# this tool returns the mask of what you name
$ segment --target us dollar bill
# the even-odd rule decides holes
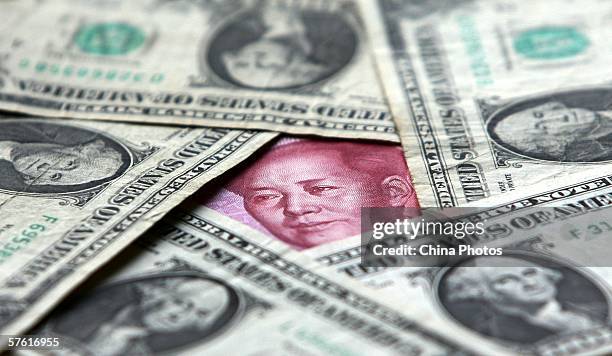
[[[196,354],[219,355],[239,353],[249,355],[273,354],[344,355],[396,354],[423,355],[469,355],[478,352],[486,354],[487,349],[477,344],[468,344],[461,332],[450,334],[430,323],[417,305],[397,308],[382,296],[294,251],[254,230],[205,207],[197,206],[188,210],[184,207],[160,223],[117,260],[113,268],[98,274],[88,288],[84,288],[51,313],[32,333],[60,338],[62,347],[60,354],[131,355],[171,354],[176,355],[191,355]]]
[[[468,242],[474,248],[502,248],[502,255],[491,256],[481,255],[467,256],[448,263],[448,256],[439,256],[436,264],[413,264],[409,267],[399,262],[397,256],[382,257],[377,263],[365,263],[362,259],[362,241],[359,236],[317,247],[301,252],[359,281],[406,304],[417,304],[445,325],[444,330],[467,330],[497,351],[525,354],[550,355],[607,354],[612,348],[612,323],[611,314],[612,268],[609,257],[611,250],[609,239],[612,234],[612,175],[595,176],[581,175],[577,183],[560,185],[554,188],[538,185],[528,195],[511,194],[506,201],[498,201],[486,208],[475,206],[473,212],[456,215],[456,221],[486,221],[485,233]]]
[[[168,127],[87,121],[42,119],[3,116],[0,120],[0,273],[0,335],[15,335],[32,326],[67,293],[151,226],[173,207],[192,194],[205,183],[242,161],[260,147],[275,137],[275,133],[221,129]]]
[[[9,41],[7,34],[10,29],[18,23],[19,19],[27,15],[27,11],[34,6],[34,1],[27,0],[25,1],[15,1],[10,0],[6,1],[1,1],[0,6],[2,6],[3,12],[3,21],[0,25],[0,42],[4,45],[1,41]]]
[[[610,113],[609,52],[604,49],[609,30],[605,24],[612,11],[612,6],[606,2],[588,1],[572,7],[566,1],[453,1],[420,2],[390,0],[360,1],[379,71],[413,176],[416,190],[423,206],[451,207],[516,190],[521,190],[541,181],[559,179],[583,170],[609,170],[612,157],[612,117]]]
[[[291,133],[398,141],[398,137],[376,76],[362,24],[354,2],[345,0],[331,1],[248,0],[172,1],[147,0],[126,2],[66,0],[38,2],[4,35],[8,41],[1,47],[0,108],[32,114],[78,118],[273,130]],[[9,13],[12,8],[5,7],[0,12]]]

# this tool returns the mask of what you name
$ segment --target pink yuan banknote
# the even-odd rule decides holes
[[[305,249],[356,235],[361,232],[360,216],[362,207],[397,207],[418,208],[418,202],[400,145],[316,139],[282,138],[251,162],[220,184],[224,186],[197,198],[206,206],[289,244],[296,249]]]

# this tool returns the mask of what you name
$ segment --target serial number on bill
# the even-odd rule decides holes
[[[576,239],[590,240],[595,239],[601,236],[607,236],[612,230],[612,222],[601,221],[595,222],[583,227],[578,227],[570,229],[571,238]]]

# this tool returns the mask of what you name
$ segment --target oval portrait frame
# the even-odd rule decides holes
[[[349,56],[335,69],[327,72],[323,75],[312,81],[307,83],[278,87],[259,87],[246,85],[238,82],[231,77],[220,60],[221,54],[226,50],[219,50],[212,47],[219,47],[218,43],[227,42],[218,40],[226,35],[230,28],[244,22],[244,21],[257,15],[258,10],[254,8],[250,8],[235,12],[224,21],[222,21],[213,28],[210,35],[206,35],[201,42],[200,49],[198,53],[201,71],[206,75],[212,75],[215,79],[227,84],[234,88],[238,88],[266,92],[290,92],[311,91],[334,78],[339,76],[349,68],[357,59],[361,55],[362,41],[362,35],[355,21],[352,17],[342,15],[335,13],[325,13],[325,14],[339,17],[340,21],[350,33],[352,36],[352,49]],[[313,9],[301,9],[301,12],[309,12],[313,13],[322,12],[321,10]]]
[[[612,87],[606,87],[599,86],[595,87],[586,87],[563,90],[542,92],[537,94],[516,99],[509,102],[497,109],[485,119],[484,129],[491,142],[497,147],[504,151],[529,161],[536,161],[541,163],[554,164],[574,165],[579,164],[587,164],[591,165],[608,163],[612,162],[612,152],[610,152],[610,159],[597,161],[560,161],[547,158],[543,155],[539,157],[527,154],[509,144],[504,142],[495,132],[496,125],[510,115],[517,112],[531,108],[553,101],[561,102],[570,107],[578,107],[587,108],[594,111],[602,110],[588,101],[596,101],[597,103],[612,102]],[[585,101],[592,105],[584,105]]]
[[[205,343],[232,328],[243,316],[246,310],[246,306],[245,297],[240,289],[235,288],[220,278],[214,277],[202,272],[190,271],[168,271],[164,272],[152,273],[130,277],[125,279],[112,282],[106,285],[95,288],[83,294],[87,297],[95,292],[107,291],[113,288],[122,287],[136,282],[161,278],[195,278],[210,281],[224,288],[230,297],[230,302],[228,308],[228,315],[224,317],[220,326],[213,328],[211,332],[188,343],[174,346],[163,350],[156,350],[153,352],[165,354],[175,352],[197,346],[199,344]],[[52,329],[56,324],[51,316],[45,329],[50,329],[54,335],[67,336]]]
[[[544,262],[543,266],[553,265],[570,270],[592,285],[603,297],[607,306],[607,319],[609,324],[612,320],[612,291],[608,285],[593,273],[579,268],[575,265],[564,261],[556,257],[539,253],[521,250],[513,250],[507,249],[502,256],[489,256],[492,257],[507,257],[520,259],[530,261],[540,261]],[[431,285],[431,293],[433,297],[435,305],[444,315],[448,319],[473,333],[486,337],[491,337],[495,342],[511,348],[530,349],[534,343],[521,343],[481,334],[479,331],[475,330],[460,320],[445,306],[445,302],[440,298],[441,285],[452,272],[455,268],[459,267],[466,262],[479,257],[488,257],[486,256],[475,256],[467,259],[463,259],[451,266],[444,267],[438,272],[437,272]],[[537,342],[539,343],[555,337],[549,337]]]
[[[102,140],[121,155],[122,163],[115,174],[106,178],[76,185],[42,185],[38,187],[34,185],[28,185],[29,191],[24,191],[9,187],[1,180],[5,177],[0,177],[0,192],[11,195],[20,195],[38,197],[50,197],[70,195],[79,195],[93,190],[94,191],[115,180],[127,172],[135,163],[135,158],[133,152],[120,140],[102,131],[93,128],[77,125],[60,120],[50,120],[22,118],[24,119],[8,119],[0,121],[0,132],[3,127],[10,125],[18,127],[24,124],[31,124],[34,126],[52,126],[62,128],[64,132],[71,131],[74,133],[81,133],[85,136],[88,135]],[[52,143],[51,142],[34,142],[37,143]],[[0,133],[0,141],[3,137]]]

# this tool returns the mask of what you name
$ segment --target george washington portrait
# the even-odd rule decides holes
[[[117,178],[127,170],[132,162],[131,154],[122,144],[103,133],[89,129],[52,121],[20,119],[21,120],[0,120],[0,189],[7,191],[29,193],[66,193],[95,187]]]
[[[555,93],[526,99],[509,104],[494,113],[487,122],[487,128],[489,135],[494,142],[506,150],[524,157],[537,160],[565,163],[594,163],[612,160],[612,108],[608,108],[612,95],[612,91],[605,89],[591,89]]]
[[[85,354],[106,356],[163,354],[202,343],[221,333],[232,322],[238,318],[241,308],[241,299],[237,291],[224,282],[201,273],[189,272],[166,272],[158,274],[126,280],[110,284],[72,298],[60,306],[42,327],[41,333],[60,336],[75,349],[79,349]]]
[[[591,279],[577,270],[546,259],[530,255],[509,254],[502,256],[485,256],[471,258],[448,270],[441,279],[438,290],[439,298],[442,304],[452,317],[465,326],[485,336],[508,342],[529,345],[554,337],[601,328],[609,322],[609,304],[605,291]]]
[[[206,53],[208,65],[221,79],[240,87],[263,90],[272,90],[295,89],[321,81],[334,75],[349,63],[356,52],[358,41],[357,35],[350,24],[341,14],[300,8],[296,6],[282,6],[263,2],[261,6],[229,21],[214,37]]]

